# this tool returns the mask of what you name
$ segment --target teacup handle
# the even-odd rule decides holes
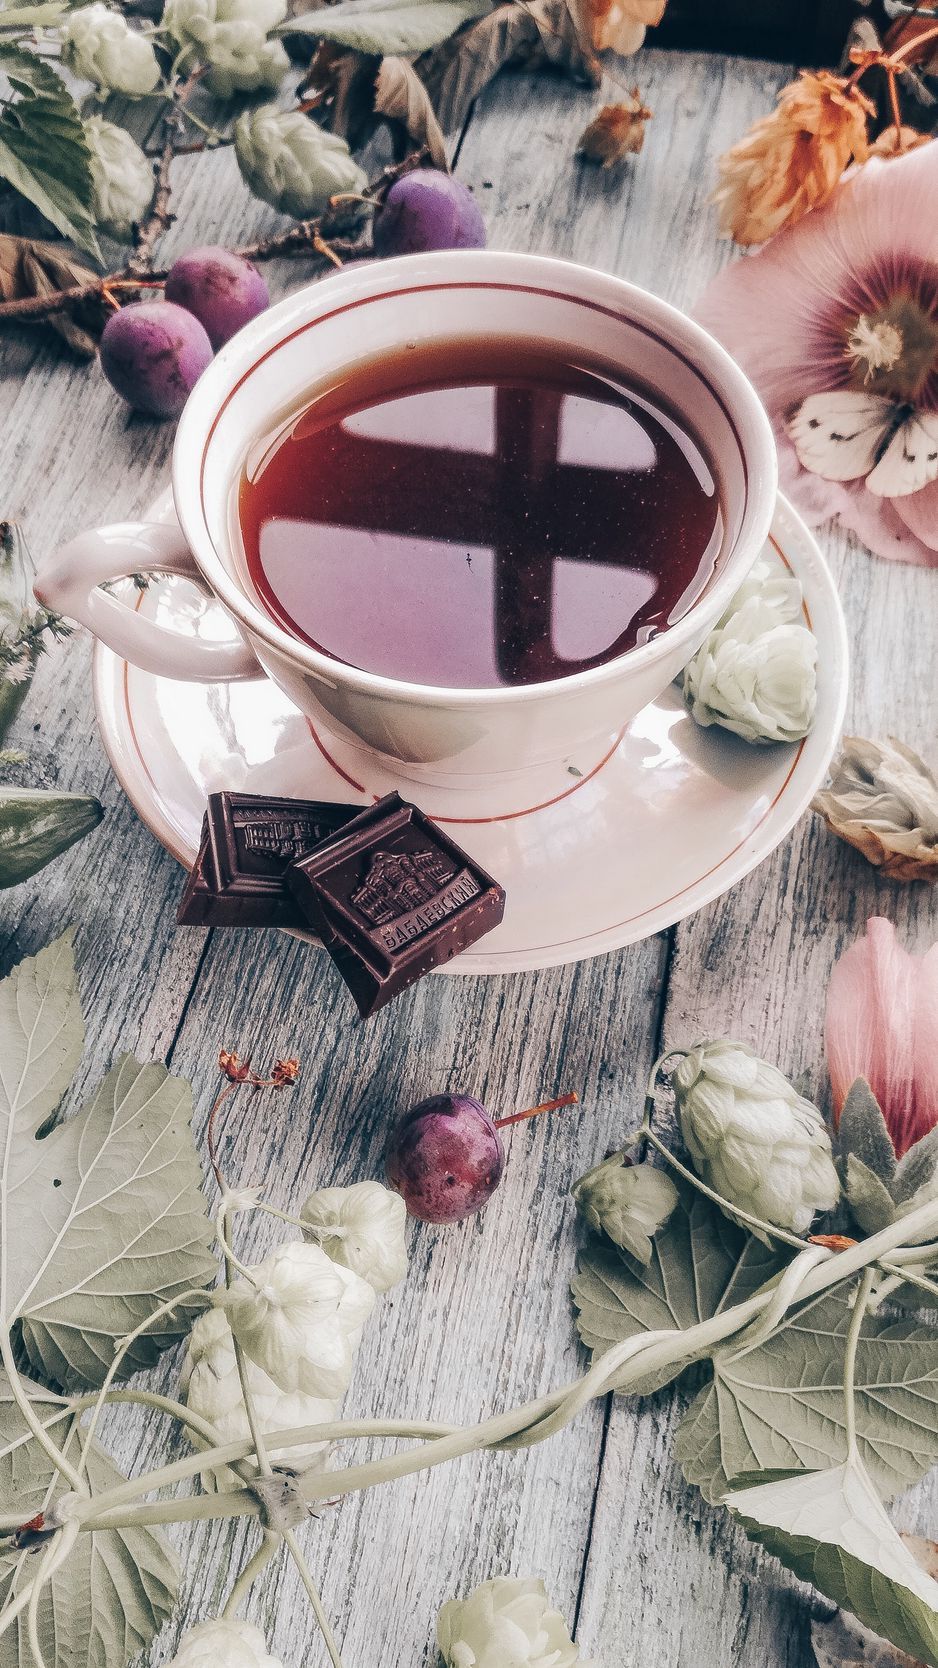
[[[34,588],[38,600],[48,608],[82,624],[123,659],[148,672],[180,680],[204,682],[241,680],[264,675],[246,638],[232,620],[238,640],[216,642],[184,635],[151,619],[97,587],[138,572],[182,575],[208,591],[175,519],[166,523],[122,522],[77,536],[41,565]]]

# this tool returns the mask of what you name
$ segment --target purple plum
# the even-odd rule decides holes
[[[187,309],[163,300],[129,305],[110,317],[101,337],[100,350],[102,369],[109,382],[133,408],[161,418],[179,415],[192,388],[213,357],[211,342],[201,323]]]
[[[205,246],[192,250],[178,258],[170,268],[165,285],[165,299],[186,308],[203,326],[214,349],[220,348],[245,324],[269,306],[270,298],[266,281],[251,263],[220,246]]]
[[[485,247],[487,239],[485,223],[479,207],[467,187],[447,174],[431,169],[419,169],[404,176],[393,184],[375,218],[373,233],[375,251],[380,257],[447,249]]]
[[[386,1154],[386,1176],[391,1187],[401,1194],[410,1214],[426,1222],[439,1224],[456,1222],[480,1210],[498,1186],[504,1167],[504,1147],[494,1122],[478,1100],[464,1095],[437,1095],[420,1102],[393,1127]]]

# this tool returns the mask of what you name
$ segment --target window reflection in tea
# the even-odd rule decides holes
[[[604,663],[668,627],[692,605],[713,573],[723,531],[716,483],[699,444],[672,414],[602,369],[515,342],[465,340],[409,350],[374,361],[325,391],[252,457],[240,483],[239,516],[251,579],[266,609],[288,631],[339,661],[393,678],[428,685],[482,688],[553,680]]]

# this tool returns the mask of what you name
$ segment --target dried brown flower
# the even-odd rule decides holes
[[[808,1243],[827,1248],[836,1253],[850,1249],[858,1243],[856,1239],[840,1234],[831,1234],[827,1235],[808,1235]]]
[[[842,754],[833,766],[831,786],[816,795],[811,807],[822,816],[834,833],[860,851],[875,866],[892,879],[938,882],[938,780],[916,753],[895,739],[879,742],[857,737],[844,737]]]
[[[658,24],[665,11],[667,0],[586,0],[586,8],[590,26],[593,46],[596,51],[611,50],[622,56],[629,56],[641,47],[646,27]]]
[[[247,1080],[250,1074],[250,1060],[242,1061],[239,1055],[234,1052],[223,1050],[219,1052],[218,1062],[219,1070],[232,1082],[243,1082]]]
[[[887,159],[895,157],[924,144],[931,142],[932,136],[904,124],[898,129],[892,124],[879,134],[870,147],[870,155],[876,155]]]
[[[300,1061],[296,1056],[277,1060],[274,1065],[271,1080],[271,1085],[277,1087],[285,1087],[294,1085],[299,1077],[300,1069]]]
[[[719,207],[721,229],[742,245],[763,243],[784,225],[798,219],[830,196],[850,161],[863,162],[868,154],[867,122],[875,107],[859,88],[826,71],[803,71],[798,81],[786,85],[778,96],[778,109],[755,124],[747,135],[721,157],[719,185],[713,200]]]
[[[635,87],[630,95],[620,103],[604,106],[583,132],[577,146],[577,154],[608,169],[626,155],[640,153],[645,137],[645,125],[652,115],[651,110],[642,103],[638,87]]]

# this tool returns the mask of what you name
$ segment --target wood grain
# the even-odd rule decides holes
[[[566,1290],[577,1238],[568,1186],[636,1123],[643,1082],[659,1043],[733,1031],[823,1091],[821,1036],[824,986],[833,960],[872,912],[886,913],[919,948],[937,937],[933,894],[891,886],[809,820],[746,882],[671,934],[574,968],[497,980],[431,979],[362,1028],[323,957],[277,935],[176,932],[171,920],[179,873],[138,821],[111,779],[92,721],[86,643],[76,638],[43,664],[14,740],[31,748],[31,777],[101,793],[109,816],[97,834],[25,887],[0,896],[0,961],[4,968],[75,919],[91,1041],[83,1079],[95,1081],[119,1047],[162,1056],[195,1081],[202,1117],[212,1094],[217,1047],[302,1055],[301,1085],[279,1100],[235,1099],[222,1139],[225,1170],[244,1181],[264,1180],[272,1203],[295,1208],[313,1185],[378,1174],[389,1119],[425,1094],[449,1088],[471,1091],[501,1112],[574,1087],[584,1106],[512,1131],[506,1180],[485,1215],[456,1229],[411,1228],[411,1274],[381,1305],[363,1343],[348,1410],[469,1421],[567,1380],[582,1368]],[[348,1500],[308,1530],[309,1554],[350,1668],[406,1668],[435,1661],[430,1635],[443,1599],[497,1572],[541,1574],[602,1668],[700,1668],[700,1664],[808,1668],[810,1599],[683,1484],[670,1455],[681,1406],[667,1396],[596,1406],[554,1441],[518,1455],[482,1456]],[[768,108],[788,71],[764,64],[648,51],[624,69],[655,112],[642,156],[604,174],[574,159],[575,142],[601,99],[553,77],[504,76],[479,102],[458,151],[458,170],[483,203],[494,246],[554,252],[619,273],[686,307],[732,251],[717,240],[709,197],[716,155]],[[37,552],[79,527],[141,511],[165,480],[171,434],[164,427],[126,416],[96,370],[69,366],[54,346],[25,335],[2,340],[5,410],[0,442],[3,513],[22,516]],[[837,535],[823,539],[842,581],[857,668],[850,724],[870,734],[894,731],[929,752],[938,720],[932,645],[938,575],[879,563]],[[261,233],[278,222],[243,191],[228,151],[177,162],[176,223],[163,248]],[[249,1608],[288,1668],[326,1660],[291,1568],[279,1567],[262,1582]],[[211,1610],[255,1529],[199,1527],[177,1534],[192,1614]],[[125,1466],[165,1457],[166,1426],[126,1410],[109,1417],[105,1438]],[[908,1526],[935,1526],[935,1488],[924,1484],[898,1510]],[[253,1218],[238,1229],[242,1253],[261,1253],[279,1234],[269,1219]],[[270,272],[275,292],[303,280],[302,266],[282,264]],[[172,1656],[180,1626],[169,1626],[150,1654],[153,1666]]]

